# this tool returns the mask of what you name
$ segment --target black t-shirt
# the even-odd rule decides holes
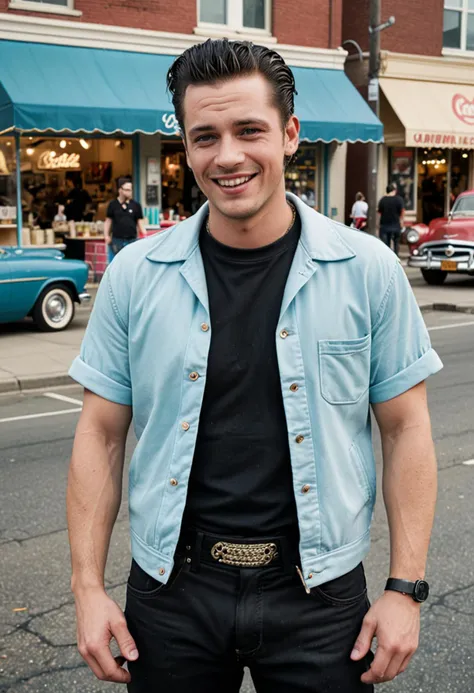
[[[143,218],[143,214],[141,205],[133,200],[128,202],[120,203],[118,199],[114,199],[109,204],[106,216],[112,220],[112,236],[118,238],[136,238],[137,234],[137,221]]]
[[[390,196],[388,195],[381,198],[378,207],[378,211],[381,215],[380,226],[388,230],[399,231],[401,230],[400,216],[404,208],[404,200],[399,196]]]
[[[271,245],[255,249],[235,249],[219,243],[203,229],[200,242],[207,282],[212,330],[206,385],[183,525],[212,533],[235,537],[259,537],[275,535],[281,531],[297,532],[297,519],[287,430],[276,351],[276,331],[286,282],[301,232],[301,223],[298,217],[289,232]]]

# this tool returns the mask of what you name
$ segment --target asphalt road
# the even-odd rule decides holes
[[[75,646],[74,606],[69,587],[69,562],[64,497],[68,462],[81,396],[79,388],[66,388],[54,392],[73,401],[52,398],[43,394],[0,398],[0,658],[0,691],[19,693],[97,693],[117,691],[125,688],[98,682],[83,664]],[[428,576],[432,586],[432,597],[422,610],[423,627],[421,647],[408,672],[396,682],[385,686],[386,693],[465,693],[472,690],[474,678],[474,534],[472,518],[474,487],[474,367],[473,363],[474,319],[472,315],[435,313],[424,315],[434,344],[445,364],[445,369],[429,381],[429,394],[440,473],[440,491]],[[114,532],[107,572],[107,585],[111,595],[123,604],[129,560],[127,509],[124,503]],[[372,549],[366,564],[371,597],[376,597],[383,587],[388,569],[388,535],[383,507],[379,501],[374,524]],[[240,693],[250,693],[254,690],[247,677]]]

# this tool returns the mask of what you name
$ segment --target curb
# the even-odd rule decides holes
[[[0,394],[20,394],[34,390],[55,387],[68,386],[76,384],[74,380],[65,372],[52,375],[27,376],[19,378],[14,376],[4,380],[0,380]]]
[[[459,306],[455,304],[443,303],[434,303],[430,304],[419,305],[420,310],[422,313],[431,311],[446,312],[455,312],[467,314],[474,314],[474,306]]]

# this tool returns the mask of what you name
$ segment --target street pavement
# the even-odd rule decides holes
[[[74,607],[69,585],[70,569],[65,516],[65,484],[73,436],[81,405],[81,391],[78,387],[58,388],[26,394],[14,393],[0,396],[0,536],[1,550],[0,587],[0,692],[5,693],[111,693],[125,688],[96,680],[82,662],[75,645]],[[430,601],[422,607],[422,637],[420,649],[408,672],[393,683],[378,688],[391,693],[464,693],[471,691],[474,678],[474,529],[472,521],[472,499],[474,492],[474,428],[472,424],[474,405],[474,368],[473,364],[474,316],[457,313],[435,312],[424,315],[434,344],[445,364],[445,369],[429,381],[429,395],[440,473],[439,498],[428,572],[432,593]],[[106,576],[109,594],[123,606],[130,559],[126,494],[125,487],[123,503],[113,535]],[[388,569],[388,532],[380,493],[374,520],[372,549],[366,563],[370,595],[373,600],[383,589]],[[247,675],[240,693],[252,693],[254,689]],[[135,443],[131,435],[127,451],[128,461]],[[380,449],[376,436],[377,464],[380,473]]]

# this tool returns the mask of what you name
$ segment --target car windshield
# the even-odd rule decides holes
[[[452,214],[454,216],[474,216],[474,195],[466,195],[468,196],[459,197],[456,201],[454,207],[453,205]]]

